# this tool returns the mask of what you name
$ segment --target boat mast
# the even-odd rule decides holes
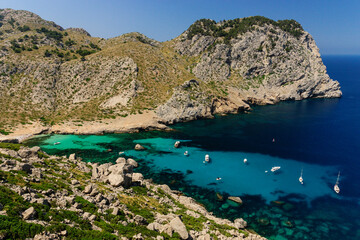
[[[336,183],[336,185],[339,185],[340,171],[339,171]]]

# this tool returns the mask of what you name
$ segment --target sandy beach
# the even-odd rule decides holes
[[[26,125],[18,125],[10,135],[0,135],[0,141],[15,142],[21,142],[35,135],[43,133],[72,134],[96,134],[113,133],[136,132],[142,130],[169,130],[171,129],[164,124],[159,123],[159,119],[153,111],[147,111],[142,114],[130,115],[126,117],[119,117],[115,119],[105,119],[100,121],[90,122],[66,122],[63,124],[59,124],[51,126],[45,126],[38,122]]]

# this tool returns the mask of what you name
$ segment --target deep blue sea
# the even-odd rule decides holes
[[[196,199],[218,216],[233,219],[240,217],[245,219],[253,230],[271,239],[360,239],[360,60],[360,56],[324,56],[323,60],[331,78],[340,81],[344,97],[337,99],[317,99],[283,102],[276,105],[254,107],[252,113],[225,116],[173,125],[174,132],[144,132],[132,134],[112,134],[100,136],[52,135],[30,139],[26,144],[31,145],[39,145],[45,151],[51,154],[63,155],[75,152],[86,161],[99,162],[114,162],[119,156],[119,152],[124,152],[123,156],[132,157],[139,162],[141,167],[136,170],[158,183],[165,183],[174,189],[180,190]],[[229,195],[242,197],[243,205],[236,204],[226,199]],[[336,194],[333,188],[340,170],[340,194]],[[132,150],[137,142],[145,146],[148,150],[139,152]],[[212,158],[210,163],[203,163],[206,153]],[[176,140],[183,142],[180,148],[173,148]],[[281,166],[280,170],[271,173],[270,169],[275,166]],[[302,170],[304,183],[300,184],[299,179]],[[189,152],[189,156],[183,156],[185,151]],[[62,142],[55,146],[53,142]],[[243,163],[246,157],[247,164]]]

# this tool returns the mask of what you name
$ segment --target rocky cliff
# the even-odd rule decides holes
[[[93,38],[84,29],[74,28],[65,29],[30,12],[2,9],[0,13],[0,81],[0,129],[10,127],[20,123],[25,124],[39,121],[45,125],[62,124],[69,121],[79,125],[86,121],[100,121],[104,119],[119,118],[132,114],[141,114],[144,110],[156,112],[159,122],[170,123],[206,117],[211,117],[215,114],[235,113],[250,109],[252,104],[273,104],[283,100],[299,100],[307,98],[340,97],[341,93],[339,83],[330,79],[323,64],[317,47],[311,35],[303,30],[300,24],[292,20],[275,21],[262,17],[252,17],[219,22],[204,19],[197,21],[178,37],[168,42],[158,42],[138,33],[130,33],[111,39]]]

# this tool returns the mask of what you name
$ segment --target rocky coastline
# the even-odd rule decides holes
[[[182,239],[266,239],[247,230],[246,223],[243,219],[236,219],[232,222],[228,220],[215,217],[191,198],[184,196],[181,192],[173,191],[166,185],[158,185],[143,177],[141,173],[137,173],[132,170],[138,167],[138,163],[132,159],[118,158],[115,163],[95,164],[84,162],[73,154],[68,157],[49,156],[37,147],[28,148],[18,144],[2,143],[0,147],[0,186],[2,191],[0,198],[0,218],[4,223],[12,221],[14,226],[25,225],[31,229],[28,233],[22,233],[5,227],[0,233],[0,239],[23,238],[25,234],[28,239],[60,239],[73,238],[78,234],[83,234],[94,239],[106,237],[106,239],[167,239],[171,238]],[[236,202],[242,199],[235,198]]]

